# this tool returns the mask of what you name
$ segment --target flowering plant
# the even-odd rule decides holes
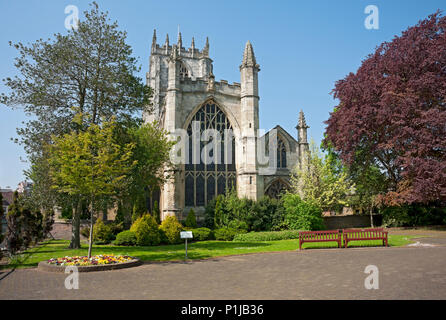
[[[84,256],[76,256],[70,257],[66,256],[61,258],[50,258],[47,263],[60,266],[81,266],[98,265],[113,264],[127,262],[133,259],[132,257],[125,255],[121,255],[115,256],[113,253],[108,255],[99,255],[93,256],[89,259],[88,257]]]

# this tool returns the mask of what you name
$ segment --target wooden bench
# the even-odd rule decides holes
[[[383,240],[383,245],[388,246],[388,231],[386,231],[382,228],[369,228],[367,229],[343,229],[343,233],[344,245],[346,249],[348,245],[348,242],[352,241],[365,240]]]
[[[302,248],[302,244],[306,242],[337,242],[338,244],[338,248],[342,247],[342,235],[341,230],[330,230],[326,231],[300,231],[299,234],[299,247],[300,251]]]

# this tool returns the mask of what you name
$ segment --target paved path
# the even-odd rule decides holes
[[[430,247],[319,249],[289,252],[256,254],[226,257],[200,261],[160,263],[147,264],[130,269],[79,274],[79,290],[67,290],[64,286],[65,274],[46,273],[33,269],[20,269],[12,272],[0,271],[0,299],[446,299],[446,237],[434,237],[432,238],[420,238],[420,242],[436,244]],[[363,282],[367,276],[364,272],[366,265],[376,265],[379,270],[379,290],[366,290]]]

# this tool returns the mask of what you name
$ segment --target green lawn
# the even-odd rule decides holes
[[[202,241],[188,244],[188,259],[203,259],[215,257],[241,254],[252,253],[280,251],[290,251],[298,249],[298,240],[281,240],[277,241],[249,242]],[[38,262],[52,258],[68,256],[87,256],[88,245],[84,242],[81,249],[67,249],[70,241],[64,240],[50,240],[39,245],[29,250],[12,260],[10,264],[1,268],[8,268],[15,267],[20,268],[37,266]],[[121,254],[133,256],[139,258],[144,261],[166,261],[183,260],[185,256],[184,248],[184,244],[177,245],[167,245],[151,247],[139,247],[141,246],[130,247],[110,245],[93,245],[93,255],[102,254]],[[389,235],[389,246],[402,246],[410,243],[413,236],[395,235]],[[316,248],[324,248],[335,247],[338,245],[335,242],[331,243],[304,243],[303,249]],[[356,241],[349,244],[349,247],[354,246],[379,246],[383,243],[380,241]]]

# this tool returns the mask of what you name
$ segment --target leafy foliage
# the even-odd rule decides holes
[[[319,230],[324,229],[322,214],[322,209],[315,204],[309,201],[303,201],[298,195],[290,193],[286,193],[282,198],[283,198],[286,215],[285,220],[289,228],[293,230]]]
[[[187,216],[185,223],[185,227],[190,228],[195,228],[197,227],[197,223],[195,213],[195,211],[191,208]]]
[[[198,241],[214,240],[214,234],[212,230],[208,228],[203,227],[201,228],[192,229],[189,231],[192,231],[193,235],[193,240]]]
[[[381,202],[387,205],[394,205],[446,201],[446,126],[446,105],[445,101],[446,83],[446,57],[444,53],[446,49],[446,18],[437,12],[414,26],[409,28],[390,42],[383,43],[363,61],[356,73],[351,73],[341,80],[337,81],[333,91],[334,97],[340,102],[327,120],[326,139],[344,162],[365,168],[372,166],[385,174],[386,188]]]
[[[110,243],[115,237],[113,233],[113,229],[111,225],[107,224],[104,223],[101,218],[99,218],[94,225],[93,232],[93,242],[103,244]]]
[[[133,246],[137,244],[137,237],[135,233],[129,230],[125,230],[117,234],[115,241],[113,243],[116,245],[129,246]]]
[[[239,230],[231,228],[225,227],[226,228],[221,228],[214,230],[215,239],[217,240],[224,241],[232,241],[236,235],[241,233],[245,233],[247,232],[243,230]]]
[[[161,237],[158,225],[155,220],[150,214],[146,214],[135,221],[131,226],[130,231],[134,232],[137,240],[135,244],[142,246],[151,246],[160,244],[161,240]]]
[[[8,212],[6,218],[7,224],[6,245],[11,254],[14,254],[20,250],[25,249],[43,239],[44,235],[43,224],[43,217],[40,211],[35,211],[29,208],[16,191],[14,195],[13,201],[8,208]]]
[[[298,239],[299,235],[298,236],[298,231],[294,230],[285,230],[281,231],[261,232],[251,232],[243,234],[239,234],[234,237],[233,241],[245,242],[258,241],[272,241],[292,239]]]
[[[183,229],[183,227],[179,222],[176,217],[177,216],[170,216],[163,220],[163,221],[160,226],[160,230],[162,235],[162,239],[164,243],[172,244],[181,243],[180,233]]]
[[[91,125],[100,125],[102,121],[110,121],[114,116],[118,123],[139,123],[142,110],[150,112],[152,107],[149,102],[151,91],[137,75],[140,69],[130,47],[126,42],[127,33],[119,30],[117,22],[111,22],[107,13],[101,12],[97,4],[93,1],[90,11],[86,11],[76,30],[72,29],[65,34],[55,34],[52,39],[44,40],[40,39],[28,45],[20,43],[9,43],[19,52],[15,64],[18,76],[5,78],[5,86],[9,89],[7,94],[3,93],[0,98],[0,102],[12,108],[19,106],[32,118],[23,127],[17,129],[19,137],[16,141],[24,146],[32,167],[25,173],[34,183],[32,195],[36,207],[43,210],[45,214],[49,214],[54,206],[64,206],[68,201],[75,209],[73,220],[73,236],[70,247],[79,248],[79,222],[81,211],[81,202],[85,200],[78,196],[71,196],[66,193],[54,190],[49,168],[49,154],[44,146],[53,144],[53,137],[59,137],[72,131],[84,131]],[[77,113],[82,115],[81,122],[71,122]]]
[[[296,166],[293,171],[291,182],[293,192],[299,195],[302,200],[309,201],[314,203],[325,211],[339,211],[348,204],[348,197],[352,192],[353,186],[349,179],[347,171],[339,160],[330,153],[324,157],[321,154],[319,148],[315,145],[314,141],[311,141],[310,148],[310,152],[308,156],[308,165],[302,168]]]

